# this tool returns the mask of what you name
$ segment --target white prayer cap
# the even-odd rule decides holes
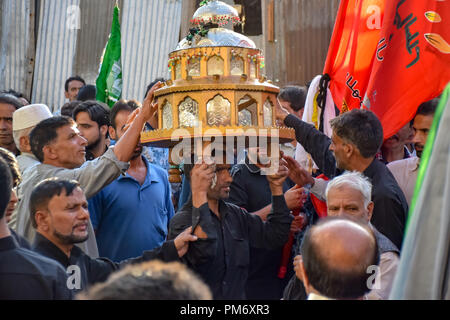
[[[13,131],[21,130],[36,126],[40,121],[53,117],[47,106],[43,104],[33,104],[20,108],[13,113]]]

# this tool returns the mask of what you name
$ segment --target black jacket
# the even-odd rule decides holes
[[[65,270],[57,263],[53,260],[44,257],[34,252],[20,247],[12,236],[0,239],[0,300],[22,300],[26,299],[39,300],[69,300],[73,298],[72,292],[66,287],[67,277]]]
[[[160,247],[150,251],[145,251],[141,257],[129,259],[117,263],[105,258],[101,258],[93,259],[86,254],[78,247],[74,246],[71,251],[70,258],[54,244],[46,238],[37,232],[35,238],[33,245],[33,250],[47,257],[55,260],[61,264],[65,269],[69,271],[69,282],[73,278],[72,287],[75,293],[85,289],[98,282],[104,282],[111,273],[129,264],[135,264],[155,259],[159,259],[163,261],[172,261],[179,260],[178,254],[173,241],[166,242]],[[76,266],[80,269],[81,282],[77,287],[75,278],[70,277],[75,277],[76,269],[66,269],[71,266]]]
[[[382,233],[386,236],[399,248],[401,248],[404,233],[408,210],[408,206],[403,193],[389,169],[381,162],[375,158],[363,174],[371,180],[373,186],[372,191],[372,200],[374,203],[374,209],[371,223]],[[336,166],[336,162],[333,153],[328,149],[332,141],[326,135],[319,131],[312,125],[302,121],[294,115],[288,115],[284,121],[286,125],[295,129],[297,140],[311,156],[320,169],[327,177],[332,178],[342,173]]]
[[[293,273],[292,263],[289,261],[287,267],[288,271],[284,279],[277,278],[282,256],[284,244],[274,250],[269,250],[265,248],[250,248],[250,257],[249,274],[246,287],[246,298],[252,300],[279,300],[282,296],[283,290],[286,285],[288,280]],[[265,175],[262,175],[259,168],[256,165],[249,163],[248,157],[245,164],[238,164],[233,166],[232,173],[233,180],[230,187],[230,195],[228,201],[246,210],[251,213],[258,211],[271,203],[271,193],[269,183]],[[283,185],[283,191],[285,192],[294,185],[288,178]]]
[[[290,225],[293,218],[287,207],[283,196],[273,196],[272,201],[272,210],[265,223],[258,217],[230,203],[219,201],[220,219],[210,210],[207,203],[198,208],[193,207],[191,198],[171,220],[168,239],[172,239],[189,226],[195,228],[198,224],[207,235],[208,239],[199,239],[195,242],[190,243],[189,249],[183,260],[187,265],[199,274],[210,287],[215,299],[245,299],[245,286],[248,276],[250,246],[261,248],[278,248],[287,241],[290,229]]]

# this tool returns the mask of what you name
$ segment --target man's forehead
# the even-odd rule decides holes
[[[356,201],[354,202],[364,201],[364,196],[362,192],[361,191],[346,185],[342,185],[342,186],[331,187],[328,192],[329,196],[329,200],[333,200],[333,199],[337,198],[341,199],[344,198],[348,201]]]
[[[75,187],[72,191],[68,196],[67,191],[66,189],[62,189],[61,193],[59,195],[57,194],[53,196],[50,200],[53,204],[56,204],[61,207],[65,207],[68,204],[75,204],[82,203],[87,201],[85,195],[83,191],[80,187]]]
[[[89,113],[84,111],[80,111],[82,112],[77,113],[76,119],[75,119],[77,123],[80,122],[84,122],[84,123],[88,122],[90,123],[95,122],[90,117]]]
[[[68,86],[70,87],[68,88],[80,88],[84,86],[84,85],[81,81],[77,80],[73,80],[71,81],[70,81]]]
[[[0,112],[5,112],[10,113],[12,114],[16,109],[13,105],[5,103],[0,103]]]
[[[417,129],[421,129],[425,128],[430,129],[431,126],[433,121],[433,115],[417,115],[414,119],[413,124],[413,128]]]
[[[63,126],[57,129],[57,135],[59,138],[62,134],[64,137],[65,138],[73,133],[79,134],[79,131],[76,123],[72,123]]]

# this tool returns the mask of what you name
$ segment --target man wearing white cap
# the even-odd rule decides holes
[[[29,138],[29,134],[34,127],[41,121],[52,117],[52,115],[48,107],[43,104],[33,104],[20,108],[13,113],[13,136],[15,144],[21,153],[17,158],[19,165],[20,172],[23,173],[28,168],[40,162],[32,153]]]

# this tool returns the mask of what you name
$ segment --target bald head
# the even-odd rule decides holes
[[[302,254],[305,273],[311,286],[320,293],[330,298],[343,299],[353,299],[361,297],[370,290],[367,285],[367,280],[371,274],[368,270],[369,266],[378,264],[378,250],[376,240],[371,230],[366,226],[353,221],[341,218],[327,218],[322,220],[308,231],[302,243]]]

